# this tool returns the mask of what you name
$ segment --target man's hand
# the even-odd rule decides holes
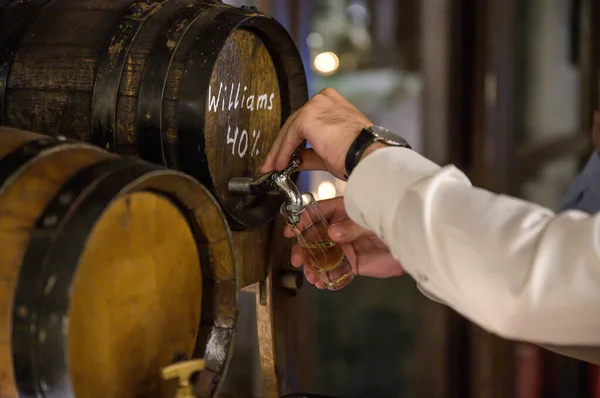
[[[400,263],[393,258],[388,248],[375,234],[355,223],[349,218],[345,210],[342,196],[329,200],[319,201],[318,204],[325,217],[331,225],[328,232],[331,240],[340,244],[353,269],[354,274],[379,278],[384,278],[403,275],[404,271]],[[297,243],[292,250],[291,263],[296,267],[304,267],[305,278],[317,287],[323,289],[324,285],[320,280],[316,270],[306,263],[306,257],[302,248]],[[284,233],[288,238],[294,236],[290,228],[286,227]]]
[[[346,155],[351,145],[362,129],[373,125],[368,118],[343,97],[333,89],[328,88],[313,96],[304,106],[289,117],[283,126],[261,168],[261,172],[268,172],[274,170],[281,170],[287,166],[293,153],[305,139],[312,148],[302,152],[302,170],[326,170],[338,178],[342,179],[345,173],[345,161]]]

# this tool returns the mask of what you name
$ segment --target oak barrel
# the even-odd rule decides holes
[[[160,368],[181,360],[200,357],[206,359],[208,370],[199,373],[196,386],[199,396],[212,396],[229,361],[237,315],[236,267],[230,230],[216,199],[197,181],[183,174],[136,159],[119,157],[95,146],[2,127],[0,131],[0,397],[138,397],[173,397],[173,384],[160,381]]]
[[[302,60],[294,43],[284,28],[275,20],[250,7],[237,8],[218,1],[182,0],[25,0],[12,2],[5,13],[0,34],[0,111],[3,124],[51,135],[62,135],[91,143],[117,153],[135,156],[180,170],[197,178],[216,195],[236,229],[260,225],[271,219],[277,212],[281,199],[276,197],[249,200],[231,196],[226,190],[229,178],[255,174],[284,120],[307,101],[307,84]]]

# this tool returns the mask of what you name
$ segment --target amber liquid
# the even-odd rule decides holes
[[[344,254],[340,247],[335,242],[329,241],[325,241],[321,242],[313,242],[305,243],[304,249],[311,263],[315,269],[322,272],[326,272],[335,269],[344,259]]]
[[[332,290],[340,289],[350,283],[354,276],[352,269],[345,256],[341,247],[334,242],[330,241],[323,241],[319,242],[303,242],[303,247],[309,260],[309,264],[313,266],[319,273],[322,280],[326,286]]]

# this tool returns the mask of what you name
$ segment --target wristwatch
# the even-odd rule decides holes
[[[346,179],[349,176],[358,163],[366,149],[375,142],[380,142],[386,145],[402,147],[412,149],[406,140],[399,135],[381,126],[372,126],[367,128],[362,129],[348,150],[345,161],[346,175]]]

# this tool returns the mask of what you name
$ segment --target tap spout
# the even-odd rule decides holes
[[[247,196],[278,195],[284,196],[287,205],[292,210],[301,206],[301,196],[297,187],[291,179],[291,175],[298,170],[302,163],[300,159],[294,156],[288,166],[283,171],[274,171],[253,177],[237,177],[233,178],[228,181],[228,188],[229,192],[235,195]]]

